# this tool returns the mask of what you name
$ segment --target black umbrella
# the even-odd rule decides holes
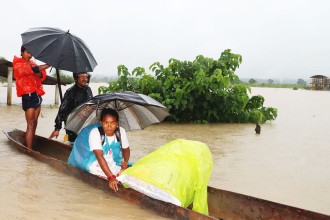
[[[92,72],[95,67],[97,63],[89,49],[85,43],[78,37],[66,31],[57,28],[41,27],[31,28],[22,34],[21,33],[22,38],[23,46],[31,53],[33,57],[56,68],[57,70],[57,77],[60,81],[59,69],[73,72],[77,73],[84,72]],[[61,88],[59,83],[60,94],[62,100],[62,95]]]
[[[93,97],[92,99],[80,105],[68,115],[65,129],[75,132],[77,135],[85,127],[91,124],[99,122],[99,118],[101,111],[105,108],[112,108],[118,112],[120,125],[122,127],[127,131],[138,129],[142,129],[152,124],[159,123],[163,121],[169,114],[166,107],[151,97],[145,95],[127,91],[125,92],[115,92],[108,94],[104,94]]]

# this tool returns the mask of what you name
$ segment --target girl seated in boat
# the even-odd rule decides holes
[[[115,110],[108,108],[102,111],[100,119],[101,123],[92,124],[86,127],[81,131],[76,140],[68,160],[68,164],[77,167],[93,174],[109,180],[109,187],[116,191],[118,190],[116,177],[131,164],[129,161],[130,153],[129,143],[127,138],[125,129],[120,127],[120,132],[118,128],[119,115]]]

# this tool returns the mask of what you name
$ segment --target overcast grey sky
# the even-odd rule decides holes
[[[330,76],[330,1],[324,0],[278,0],[274,1],[260,0],[199,0],[127,0],[123,1],[105,0],[86,1],[82,0],[55,0],[51,1],[41,0],[20,1],[16,0],[0,0],[2,10],[0,14],[1,28],[0,55],[9,60],[15,55],[19,55],[20,47],[22,42],[20,34],[32,27],[55,27],[65,30],[70,29],[70,33],[74,34],[84,40],[91,50],[98,63],[93,74],[117,76],[117,65],[125,64],[130,70],[138,66],[148,68],[154,62],[158,61],[167,66],[169,58],[175,58],[181,60],[193,60],[198,54],[217,59],[223,50],[228,49],[243,56],[243,61],[237,73],[240,78],[287,79],[308,79],[311,75],[320,74]]]

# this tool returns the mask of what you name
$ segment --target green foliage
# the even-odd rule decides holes
[[[300,78],[299,78],[297,82],[297,85],[306,85],[307,84],[306,81]]]
[[[167,107],[171,115],[170,120],[176,121],[204,123],[213,122],[243,122],[262,123],[268,120],[274,120],[277,116],[277,109],[263,107],[264,98],[261,96],[253,96],[249,98],[248,93],[252,89],[242,84],[237,84],[240,80],[234,73],[242,61],[242,56],[238,54],[234,54],[228,49],[221,53],[220,58],[216,60],[199,55],[194,61],[180,61],[176,59],[170,59],[167,67],[163,66],[158,61],[151,65],[149,69],[154,73],[154,76],[147,73],[144,68],[137,67],[130,73],[127,68],[123,65],[118,66],[118,80],[109,82],[109,87],[99,87],[99,93],[110,93],[116,91],[130,91],[145,94],[157,100]]]
[[[0,82],[3,83],[8,81],[9,80],[5,77],[0,76]]]
[[[310,90],[312,88],[306,84],[302,86],[303,89]],[[298,87],[299,87],[299,86],[298,85]]]
[[[75,82],[72,76],[67,75],[65,74],[60,70],[59,69],[60,79],[61,80],[68,83],[73,83]],[[53,69],[52,74],[51,76],[57,79],[57,77],[56,70],[54,70]]]
[[[249,83],[253,85],[257,83],[258,82],[254,79],[252,77],[249,81]]]
[[[298,90],[298,86],[296,85],[294,85],[293,88],[293,90]]]
[[[263,84],[258,84],[254,85],[250,84],[245,84],[248,86],[255,87],[272,88],[292,88],[293,90],[293,87],[297,87],[299,89],[310,89],[310,86],[304,85],[287,84],[269,84],[261,83]]]

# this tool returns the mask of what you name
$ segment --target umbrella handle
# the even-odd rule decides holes
[[[98,100],[96,110],[96,118],[98,115],[99,104],[100,100]]]
[[[121,135],[120,129],[119,118],[119,113],[117,110],[118,114],[118,125],[119,137],[120,147],[123,158],[124,160],[123,147],[122,149]]]
[[[117,118],[118,122],[118,126],[119,136],[120,141],[119,139],[120,143],[120,148],[123,156],[123,152],[121,140],[120,126],[119,119],[119,113],[117,105],[117,101],[115,101],[115,110],[118,114],[118,120]]]
[[[60,95],[61,103],[63,102],[62,90],[61,89],[60,76],[59,69],[56,69],[56,73],[57,77],[58,85]]]

